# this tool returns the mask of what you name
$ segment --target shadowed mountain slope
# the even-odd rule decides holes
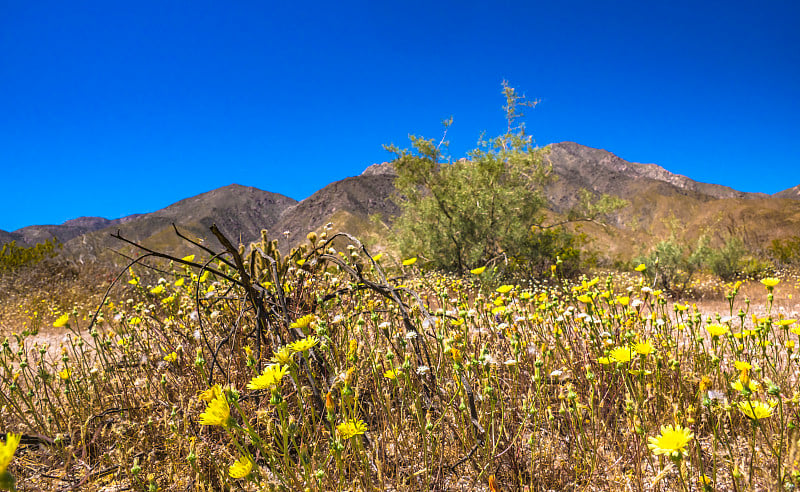
[[[123,224],[116,224],[71,240],[65,246],[66,251],[82,259],[90,259],[98,256],[110,248],[131,252],[130,248],[109,235],[119,230],[124,237],[161,251],[180,252],[190,246],[175,235],[172,224],[176,224],[181,231],[194,238],[209,241],[209,247],[216,248],[220,247],[208,228],[215,223],[225,235],[235,243],[240,239],[250,241],[258,237],[262,228],[271,228],[285,209],[295,204],[296,200],[282,195],[244,186],[233,184],[182,200],[156,212],[145,214]]]

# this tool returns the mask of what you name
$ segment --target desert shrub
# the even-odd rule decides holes
[[[33,265],[38,263],[45,259],[55,256],[63,245],[55,238],[27,247],[17,245],[16,241],[4,244],[0,250],[0,273],[13,271],[21,267]]]
[[[769,250],[770,255],[778,262],[783,265],[800,265],[800,236],[794,236],[789,238],[777,239],[772,240]]]
[[[742,274],[745,264],[745,257],[747,253],[742,240],[737,237],[730,237],[721,248],[710,251],[707,258],[708,266],[712,272],[723,280],[729,281]]]
[[[478,147],[463,158],[452,162],[446,155],[447,141],[411,136],[412,150],[388,146],[398,157],[394,162],[398,175],[395,182],[402,214],[394,223],[397,245],[404,256],[414,256],[424,252],[430,265],[435,268],[462,274],[499,258],[510,259],[525,271],[538,270],[561,254],[565,260],[579,257],[575,243],[563,227],[551,232],[540,229],[554,229],[563,224],[583,220],[594,220],[619,205],[620,201],[605,196],[597,198],[587,193],[582,194],[581,205],[568,214],[563,222],[546,225],[541,211],[545,204],[542,190],[544,185],[553,181],[551,166],[544,163],[543,157],[546,150],[537,148],[519,120],[523,115],[519,109],[534,106],[504,82],[503,91],[506,101],[507,133],[491,139],[481,139]],[[445,122],[445,133],[451,122]]]
[[[694,248],[687,247],[673,235],[670,239],[659,242],[648,256],[635,258],[634,264],[642,263],[646,265],[645,275],[655,286],[668,291],[685,293],[694,276],[706,264],[709,253],[708,240],[705,236],[700,238]]]

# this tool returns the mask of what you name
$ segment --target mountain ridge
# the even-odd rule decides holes
[[[258,238],[262,229],[268,229],[270,238],[277,238],[283,248],[300,243],[308,231],[321,229],[334,218],[337,225],[347,226],[349,232],[374,234],[380,223],[387,227],[400,210],[393,200],[396,173],[392,162],[370,164],[361,174],[330,183],[302,201],[254,187],[232,184],[180,200],[160,210],[111,220],[100,217],[79,217],[58,225],[28,226],[13,232],[0,231],[0,243],[15,239],[21,244],[32,244],[56,236],[65,244],[65,250],[81,259],[95,258],[104,250],[121,245],[109,235],[119,229],[123,236],[159,248],[173,249],[178,247],[172,224],[196,238],[216,242],[207,229],[214,222],[231,239],[247,243]],[[546,157],[558,179],[544,190],[553,211],[563,213],[576,204],[578,192],[582,187],[596,194],[611,194],[630,200],[635,210],[621,211],[611,223],[619,228],[630,228],[629,223],[651,223],[650,232],[655,233],[652,223],[662,214],[691,217],[683,213],[720,200],[730,200],[740,209],[765,207],[761,201],[777,198],[794,198],[787,207],[800,206],[800,184],[773,195],[742,192],[726,186],[695,181],[688,177],[673,173],[658,165],[629,162],[605,150],[587,147],[574,142],[560,142],[546,147]],[[740,212],[744,218],[758,212]],[[706,208],[723,211],[726,207],[716,206]],[[774,212],[769,212],[770,220],[777,220]]]

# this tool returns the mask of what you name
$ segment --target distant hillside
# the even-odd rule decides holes
[[[99,217],[85,217],[69,220],[59,225],[35,225],[24,227],[12,232],[0,231],[0,244],[14,240],[21,246],[30,246],[54,238],[64,243],[74,238],[90,232],[114,225],[128,222],[137,218],[142,215],[138,214],[112,220]]]
[[[126,251],[131,249],[109,235],[119,230],[122,236],[163,251],[178,252],[189,246],[175,235],[172,227],[173,223],[190,236],[208,241],[211,247],[217,248],[218,244],[208,228],[214,223],[233,241],[251,241],[258,237],[262,228],[271,229],[285,209],[295,204],[296,200],[279,194],[234,184],[182,200],[161,210],[139,216],[133,220],[118,224],[77,237],[65,244],[65,251],[81,259],[91,259],[102,255],[111,248]]]
[[[800,199],[800,184],[793,187],[785,190],[784,190],[771,196],[777,198]]]
[[[249,242],[258,238],[262,229],[268,229],[270,237],[279,239],[284,250],[303,241],[308,231],[320,231],[331,221],[335,230],[351,232],[366,241],[386,244],[387,228],[401,209],[393,202],[395,171],[391,162],[369,166],[362,174],[331,183],[302,201],[247,186],[230,185],[182,200],[159,211],[112,220],[96,217],[82,217],[57,225],[30,226],[13,232],[0,231],[0,243],[15,240],[23,244],[33,244],[55,236],[65,243],[65,253],[80,260],[114,256],[110,249],[131,253],[130,248],[109,236],[118,229],[123,236],[160,250],[179,253],[187,251],[188,245],[175,236],[171,223],[176,223],[182,231],[218,247],[208,228],[215,222],[232,241]],[[725,186],[698,182],[655,165],[628,162],[609,152],[569,142],[548,145],[547,159],[559,179],[545,190],[552,212],[559,215],[574,207],[580,188],[599,194],[610,194],[626,199],[631,205],[612,217],[610,228],[587,223],[582,229],[595,238],[595,246],[607,253],[609,257],[630,255],[646,248],[678,227],[689,241],[703,232],[710,232],[719,240],[732,234],[742,235],[750,245],[763,245],[773,238],[788,237],[800,230],[800,185],[773,195],[741,192]]]
[[[300,202],[285,210],[275,227],[275,232],[280,234],[281,245],[285,247],[300,243],[309,231],[317,231],[330,221],[334,222],[335,230],[349,232],[356,235],[368,233],[375,226],[368,221],[370,216],[377,214],[384,220],[389,220],[401,212],[392,199],[394,192],[394,173],[374,173],[368,170],[363,175],[348,178],[332,183]],[[281,233],[289,230],[288,237]]]
[[[604,193],[625,198],[632,197],[644,191],[666,195],[683,195],[703,199],[726,198],[766,198],[767,194],[741,192],[725,186],[698,182],[681,175],[674,174],[655,164],[644,164],[628,162],[605,150],[591,148],[572,142],[563,142],[547,146],[549,153],[546,159],[552,164],[554,173],[560,178],[547,192],[548,199],[557,211],[563,211],[576,204],[577,190],[583,188],[600,194]]]

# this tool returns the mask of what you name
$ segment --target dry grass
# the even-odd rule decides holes
[[[337,256],[342,264],[323,260],[324,251],[310,253],[303,269],[293,263],[278,283],[265,284],[271,300],[283,292],[286,306],[265,305],[270,323],[260,344],[255,340],[256,316],[242,289],[220,276],[201,278],[196,270],[161,265],[167,272],[148,281],[140,267],[101,309],[101,319],[90,329],[91,302],[73,306],[34,299],[40,321],[31,321],[31,306],[21,297],[2,309],[22,311],[18,321],[3,323],[8,342],[0,350],[0,430],[26,435],[8,469],[22,490],[489,490],[491,476],[499,490],[702,490],[698,480],[705,474],[715,490],[764,490],[797,483],[798,436],[797,349],[799,325],[780,321],[798,317],[798,278],[783,277],[770,303],[765,286],[754,280],[741,285],[734,296],[734,318],[724,296],[733,286],[707,286],[707,295],[690,306],[645,288],[637,273],[605,275],[572,283],[555,279],[496,291],[490,279],[477,276],[465,279],[420,272],[417,265],[393,270],[419,299],[390,283],[408,310],[410,324],[404,324],[399,303],[351,282],[348,266],[360,265],[367,279],[383,284],[381,270],[356,249]],[[656,454],[647,446],[666,423],[688,428],[694,436],[671,457]],[[247,388],[274,357],[287,369],[272,388]],[[772,415],[751,421],[738,406],[749,401],[768,404]],[[241,458],[253,468],[241,479],[231,465]],[[284,348],[299,332],[310,350]],[[742,379],[758,384],[750,391],[738,391],[730,385]],[[730,331],[714,339],[707,325],[720,323]],[[62,314],[69,315],[65,327],[51,328]],[[201,425],[202,416],[220,418],[216,425]],[[743,371],[734,362],[747,361],[753,368]],[[217,383],[219,392],[197,397]],[[229,414],[211,411],[228,406]]]

